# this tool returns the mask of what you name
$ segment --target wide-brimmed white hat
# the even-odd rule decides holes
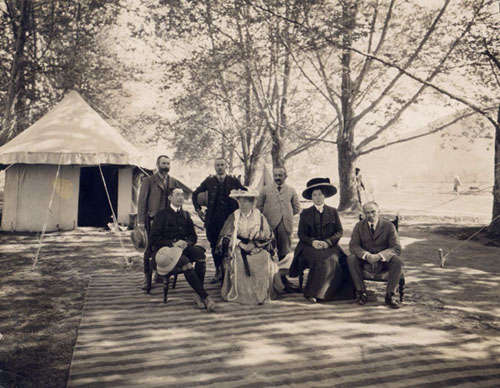
[[[157,251],[155,258],[157,269],[158,275],[165,275],[172,271],[181,257],[183,250],[178,247],[162,247]]]
[[[237,200],[241,198],[256,198],[259,196],[259,192],[255,190],[249,189],[245,190],[239,189],[232,189],[229,196]]]

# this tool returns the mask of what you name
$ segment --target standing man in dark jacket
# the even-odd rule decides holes
[[[194,207],[205,226],[207,238],[210,243],[213,258],[216,269],[215,277],[211,281],[212,284],[222,281],[222,263],[223,257],[221,253],[216,253],[217,241],[221,230],[228,216],[238,208],[237,201],[229,197],[231,190],[236,189],[246,190],[237,178],[227,175],[227,161],[223,158],[217,158],[213,164],[217,175],[207,177],[193,193],[192,198]],[[207,207],[206,214],[202,211],[198,196],[201,192],[207,192]]]
[[[171,161],[169,156],[161,155],[157,159],[157,172],[151,176],[145,178],[141,185],[138,202],[138,227],[145,229],[149,238],[153,220],[158,211],[164,209],[169,205],[168,192],[170,188],[180,188],[179,182],[168,174],[169,173]],[[151,249],[149,245],[144,252],[144,267],[145,279],[142,289],[146,289],[152,273],[150,266]]]

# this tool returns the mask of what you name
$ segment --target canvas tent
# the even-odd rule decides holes
[[[41,231],[45,222],[47,231],[74,229],[78,226],[103,226],[112,221],[111,202],[116,216],[119,223],[128,224],[130,216],[136,208],[137,187],[140,170],[147,168],[142,161],[142,154],[118,132],[99,116],[82,98],[77,92],[71,91],[51,111],[15,138],[0,148],[0,169],[6,169],[3,210],[2,214],[1,229],[8,231]]]

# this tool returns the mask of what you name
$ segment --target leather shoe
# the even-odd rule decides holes
[[[394,309],[399,309],[400,307],[399,303],[393,299],[393,295],[391,294],[386,294],[385,299],[385,304]]]
[[[281,276],[281,279],[284,286],[284,292],[287,293],[298,293],[300,292],[299,288],[294,286],[286,277],[287,276]]]
[[[306,297],[307,300],[312,303],[317,303],[317,299],[313,297]]]
[[[208,312],[211,312],[215,310],[216,306],[215,302],[213,300],[210,296],[206,296],[208,297],[203,300],[203,301]]]
[[[196,308],[200,309],[204,309],[206,308],[205,304],[199,295],[195,293],[193,297],[193,304],[194,304]]]
[[[210,284],[216,284],[222,281],[222,272],[219,266],[218,268],[217,266],[215,274],[213,279],[211,279]]]
[[[290,285],[285,285],[284,290],[284,292],[288,294],[295,293],[301,293],[302,291],[297,287]]]
[[[366,291],[358,291],[357,296],[356,302],[360,305],[364,305],[367,303],[368,299],[368,297]]]

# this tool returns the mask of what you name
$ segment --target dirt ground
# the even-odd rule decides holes
[[[126,231],[118,235],[108,231],[86,228],[77,231],[46,234],[38,265],[33,269],[33,258],[37,249],[37,235],[4,233],[0,234],[0,363],[0,387],[64,387],[67,381],[69,368],[87,288],[92,275],[120,277],[126,271],[142,272],[140,255],[134,252]],[[451,218],[449,225],[425,215],[420,223],[415,214],[401,223],[400,230],[406,263],[407,283],[406,299],[410,302],[424,306],[426,315],[488,338],[498,338],[500,327],[500,301],[498,297],[500,242],[483,234],[459,247],[478,227],[475,222],[454,224]],[[344,215],[342,218],[346,232],[340,243],[345,247],[356,219],[355,215]],[[128,257],[133,259],[134,266],[126,270],[124,254],[120,247],[120,237],[126,245]],[[439,267],[438,248],[447,253],[453,250],[443,268]]]

